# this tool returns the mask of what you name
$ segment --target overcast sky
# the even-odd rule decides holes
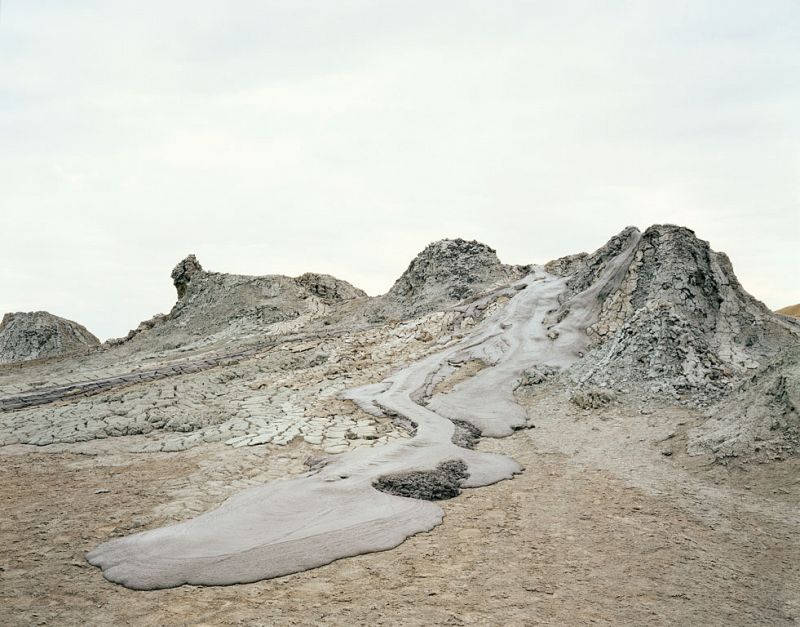
[[[121,335],[155,313],[168,311],[176,298],[168,273],[190,251],[210,270],[251,274],[328,272],[375,294],[385,292],[419,249],[443,236],[477,239],[495,247],[504,263],[538,263],[569,253],[594,250],[625,226],[669,222],[690,226],[715,249],[727,251],[745,288],[773,308],[800,302],[800,4],[795,0],[644,1],[301,1],[111,1],[3,0],[0,12],[0,312],[42,309],[79,321],[103,339]]]

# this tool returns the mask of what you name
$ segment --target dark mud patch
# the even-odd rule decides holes
[[[381,477],[372,484],[377,490],[393,495],[431,501],[450,499],[461,494],[461,482],[469,476],[467,466],[462,460],[448,460],[439,464],[434,470],[426,471],[411,471]]]
[[[452,443],[460,447],[472,450],[476,447],[481,435],[480,429],[474,425],[465,421],[457,420],[451,420],[455,426],[454,432],[451,438]]]

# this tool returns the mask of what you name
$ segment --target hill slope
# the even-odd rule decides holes
[[[800,304],[796,304],[779,309],[774,313],[776,313],[797,318],[800,318]]]
[[[0,364],[4,364],[63,355],[99,346],[99,340],[84,327],[76,322],[59,317],[44,311],[36,312],[21,312],[5,314],[0,325]]]

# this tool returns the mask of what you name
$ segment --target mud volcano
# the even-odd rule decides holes
[[[521,469],[515,460],[454,445],[455,418],[476,426],[484,435],[506,436],[525,424],[525,412],[513,399],[514,384],[531,364],[563,368],[574,362],[587,347],[586,326],[594,321],[598,292],[609,289],[622,278],[639,237],[633,234],[590,286],[572,296],[573,310],[554,324],[547,320],[565,289],[565,281],[537,268],[508,290],[509,304],[454,346],[395,373],[380,385],[351,390],[347,395],[358,402],[407,419],[417,425],[414,438],[391,445],[330,458],[322,467],[295,479],[280,481],[245,491],[210,512],[186,522],[105,543],[86,556],[91,563],[102,568],[107,579],[135,589],[167,588],[184,584],[218,585],[248,582],[310,569],[343,557],[393,548],[411,535],[431,529],[442,521],[442,509],[435,503],[376,490],[412,473],[437,475],[455,462],[458,487],[475,488],[510,478]],[[455,362],[480,359],[491,366],[456,387],[447,396],[424,404],[427,393]],[[470,306],[484,305],[480,298]]]
[[[593,254],[572,255],[543,266],[509,267],[499,265],[491,249],[456,239],[429,248],[410,266],[400,288],[373,300],[336,286],[310,290],[312,294],[346,293],[343,314],[329,319],[338,324],[355,311],[383,310],[402,292],[418,292],[425,301],[457,294],[427,278],[438,275],[480,286],[483,296],[472,296],[455,307],[462,321],[481,321],[464,327],[446,348],[414,362],[377,383],[347,390],[342,395],[370,414],[384,416],[414,428],[413,437],[370,448],[362,448],[317,461],[306,474],[245,490],[211,511],[185,522],[105,542],[86,556],[110,580],[135,589],[168,588],[184,584],[221,585],[255,581],[310,569],[344,557],[393,548],[415,533],[430,530],[442,521],[443,511],[433,500],[453,497],[463,488],[476,488],[511,478],[522,470],[513,459],[472,449],[476,436],[504,437],[527,425],[527,414],[512,395],[516,387],[555,377],[574,390],[574,398],[614,399],[617,394],[653,395],[698,405],[708,404],[799,339],[797,327],[769,311],[740,287],[725,256],[714,252],[689,230],[668,225],[652,227],[643,234],[629,227]],[[171,316],[191,318],[191,303],[206,296],[209,281],[227,285],[232,279],[206,274],[192,263],[189,281],[178,280],[180,300]],[[430,261],[464,249],[468,259],[485,259],[491,272],[479,273],[480,262],[463,275],[451,270],[442,273]],[[485,367],[458,382],[445,394],[436,390],[460,365],[479,362]],[[484,316],[489,304],[507,303]],[[242,276],[247,289],[260,284]]]

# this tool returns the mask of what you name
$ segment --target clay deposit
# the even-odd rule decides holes
[[[774,314],[741,288],[727,259],[685,228],[662,224],[643,231],[627,228],[594,253],[570,255],[541,266],[506,266],[487,245],[446,239],[424,249],[386,295],[370,298],[347,282],[325,275],[250,277],[209,272],[190,254],[171,273],[178,299],[172,310],[92,352],[0,367],[0,452],[93,455],[97,459],[204,459],[220,446],[228,459],[250,459],[255,451],[271,474],[243,485],[211,462],[160,510],[142,503],[145,531],[127,526],[112,539],[95,534],[87,557],[109,580],[137,590],[253,582],[318,568],[342,558],[394,549],[412,536],[448,539],[446,505],[491,484],[521,485],[543,460],[531,459],[531,450],[553,450],[646,490],[699,490],[727,517],[726,487],[702,488],[699,463],[793,465],[798,451],[797,366],[800,326],[790,318]],[[761,595],[764,617],[800,617],[788,591],[798,589],[796,574],[784,572],[788,596]],[[795,486],[781,502],[749,501],[753,517],[768,516],[772,525],[791,525]],[[476,504],[504,492],[498,485],[475,492]],[[478,507],[470,516],[490,526],[495,515]],[[765,467],[756,492],[779,476]],[[617,450],[615,464],[601,452]],[[432,555],[421,568],[438,567]],[[699,516],[693,504],[679,506]],[[291,472],[279,463],[292,458]]]

